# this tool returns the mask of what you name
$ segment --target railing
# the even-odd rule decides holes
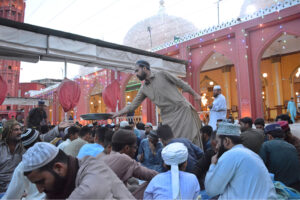
[[[125,117],[117,117],[116,120],[117,124],[118,123],[122,121],[129,121],[127,122],[133,121],[135,123],[141,122],[142,120],[142,116],[137,116],[127,117],[123,116]]]
[[[263,16],[280,10],[294,6],[300,4],[300,0],[286,0],[283,2],[279,2],[275,4],[270,7],[254,12],[254,13],[241,18],[233,19],[230,21],[221,23],[220,25],[216,25],[199,31],[199,32],[188,34],[184,36],[177,40],[168,42],[157,47],[151,49],[152,53],[172,46],[177,45],[184,42],[210,33],[236,25],[240,23],[248,21],[259,17],[263,17]]]

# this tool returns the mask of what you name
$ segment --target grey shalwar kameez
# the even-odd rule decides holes
[[[186,99],[179,91],[178,87],[184,91],[182,92],[188,92],[194,96],[198,94],[186,83],[182,80],[166,72],[162,71],[157,73],[151,73],[150,80],[149,82],[142,85],[137,95],[130,105],[128,105],[120,111],[120,114],[124,114],[135,110],[143,101],[147,97],[155,104],[160,108],[161,112],[162,123],[167,124],[172,128],[174,135],[177,138],[183,137],[195,142],[202,148],[202,144],[200,138],[200,134],[201,122],[197,113],[195,109]]]

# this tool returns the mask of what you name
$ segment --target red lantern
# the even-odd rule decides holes
[[[7,92],[7,84],[5,80],[0,76],[0,105],[4,102]]]
[[[81,91],[79,85],[74,81],[68,79],[64,79],[60,85],[58,91],[58,95],[59,101],[61,105],[63,108],[64,112],[67,112],[72,109],[78,104],[80,97]]]
[[[120,85],[118,81],[116,79],[114,82],[109,85],[103,90],[102,95],[105,105],[112,109],[112,111],[114,111],[116,110],[117,102],[120,98]]]

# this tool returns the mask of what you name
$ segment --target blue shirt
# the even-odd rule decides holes
[[[171,176],[171,172],[169,169],[169,171],[162,173],[161,173],[157,175],[151,180],[144,193],[144,199],[172,199],[172,185]],[[196,199],[198,196],[200,191],[200,187],[197,179],[195,175],[187,172],[179,171],[179,175],[180,195],[180,199]]]
[[[104,150],[103,146],[97,143],[92,143],[94,144],[86,144],[82,146],[77,156],[77,158],[81,159],[86,156],[91,156],[95,157],[100,153],[104,151]]]
[[[203,152],[199,147],[195,145],[189,140],[185,138],[175,138],[171,140],[169,144],[176,142],[182,143],[187,147],[188,151],[188,155],[187,166],[185,171],[188,172],[193,173],[194,170],[197,163],[197,162],[203,154]]]
[[[205,152],[209,149],[211,148],[211,140],[209,139],[204,146],[204,150]]]
[[[138,155],[139,155],[143,154],[144,160],[140,163],[144,166],[150,169],[155,170],[159,172],[162,172],[163,170],[163,166],[162,168],[163,161],[161,155],[161,153],[163,146],[160,142],[157,143],[155,151],[156,152],[155,156],[152,152],[149,145],[149,141],[148,138],[141,140],[141,142],[138,151]]]
[[[217,164],[211,164],[209,170],[206,175],[205,182],[205,189],[207,194],[212,197],[219,195],[219,200],[228,199],[277,199],[275,189],[267,169],[264,164],[261,158],[255,153],[249,149],[240,144],[236,145],[229,150],[224,153],[218,160]]]

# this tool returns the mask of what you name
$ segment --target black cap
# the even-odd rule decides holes
[[[45,105],[45,101],[41,100],[39,100],[38,103],[38,105]]]
[[[147,67],[145,68],[150,69],[150,64],[146,61],[142,60],[138,60],[136,63],[136,65],[142,67]]]

